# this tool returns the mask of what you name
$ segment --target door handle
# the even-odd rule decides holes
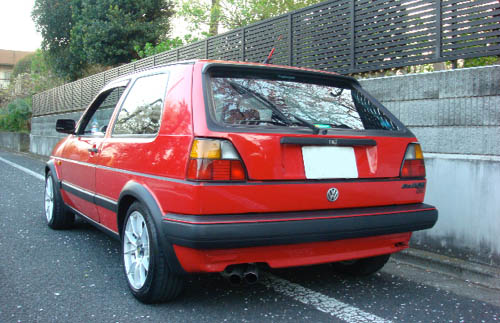
[[[99,150],[95,147],[91,148],[88,148],[88,151],[91,153],[97,153],[98,151]]]

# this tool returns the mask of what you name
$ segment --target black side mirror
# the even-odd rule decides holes
[[[71,119],[58,119],[56,123],[56,131],[62,133],[73,134],[75,131],[75,121]]]

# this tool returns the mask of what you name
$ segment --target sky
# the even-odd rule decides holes
[[[39,48],[42,38],[40,34],[36,31],[34,23],[31,18],[31,13],[35,0],[0,0],[0,49],[10,50],[33,51]],[[181,36],[188,33],[186,24],[182,18],[177,18],[172,22],[173,30],[172,35]]]
[[[42,39],[40,34],[36,32],[35,26],[31,18],[31,12],[34,4],[34,0],[0,0],[0,49],[11,50],[30,51],[34,51],[41,46],[40,45]]]

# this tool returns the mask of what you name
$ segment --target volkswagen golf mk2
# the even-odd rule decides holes
[[[365,91],[355,79],[322,71],[270,65],[200,60],[166,65],[116,79],[103,88],[77,122],[63,119],[57,121],[56,130],[70,135],[57,144],[46,167],[45,214],[49,226],[54,229],[69,228],[76,214],[121,240],[125,277],[134,296],[146,303],[166,301],[175,298],[183,288],[183,278],[188,273],[221,272],[233,282],[256,282],[260,269],[267,266],[274,268],[333,263],[332,269],[359,275],[366,275],[377,271],[387,262],[390,254],[406,248],[413,231],[431,228],[437,220],[437,208],[423,203],[426,183],[423,154],[415,136],[385,108]]]

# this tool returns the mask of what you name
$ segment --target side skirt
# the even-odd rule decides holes
[[[82,213],[67,205],[66,206],[66,207],[77,215],[81,217],[86,221],[101,231],[115,239],[119,241],[121,240],[120,235],[116,232],[112,230],[111,230],[99,223]]]

